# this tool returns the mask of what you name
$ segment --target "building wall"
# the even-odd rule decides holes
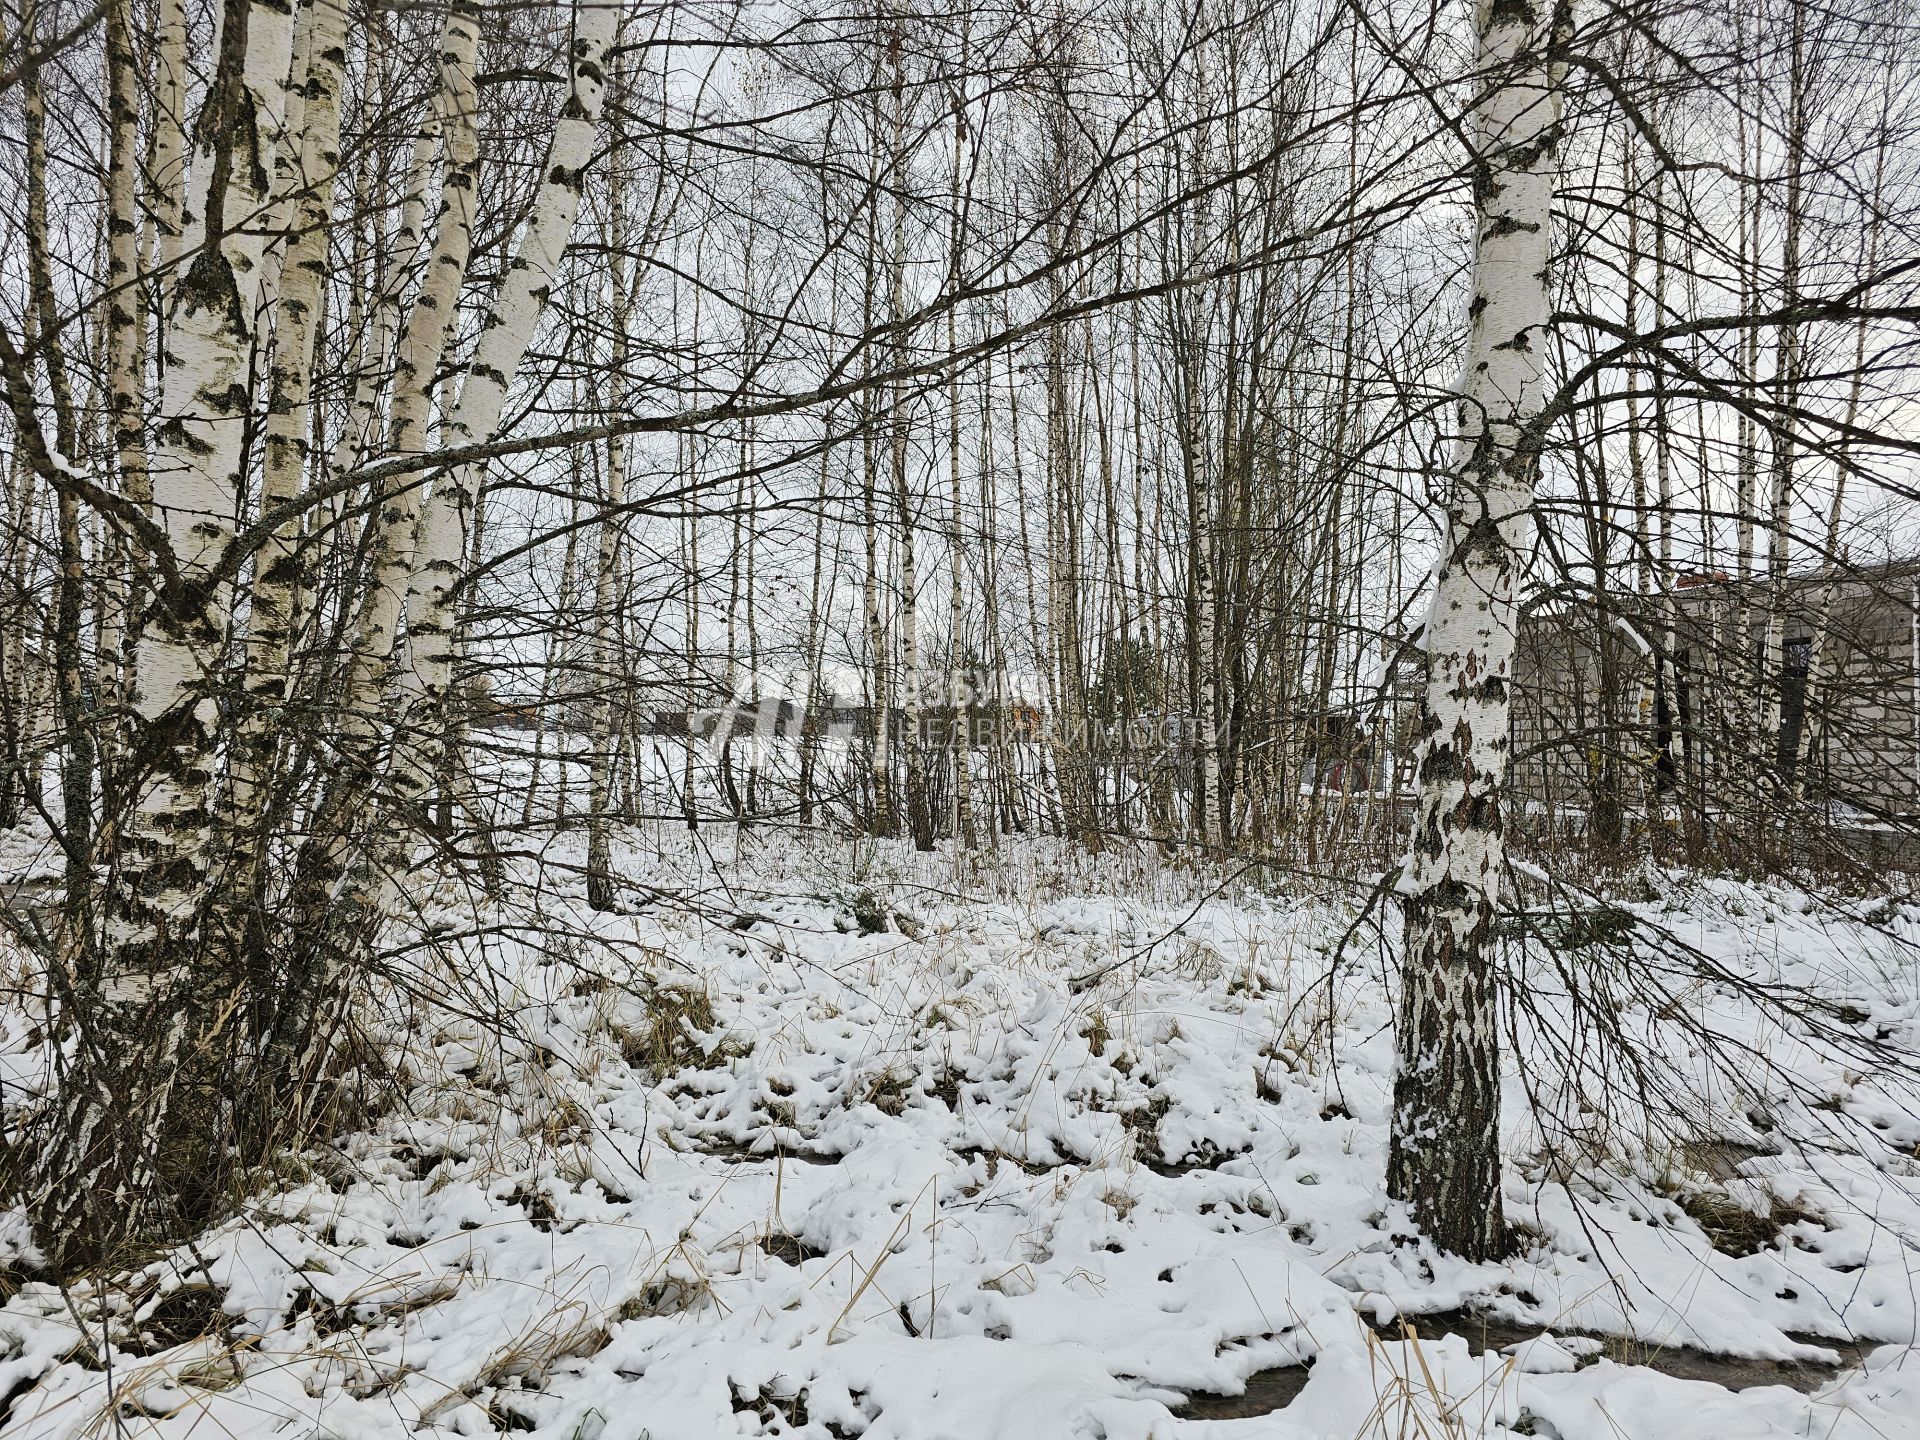
[[[1920,812],[1920,745],[1912,576],[1901,572],[1851,580],[1836,589],[1823,664],[1807,704],[1808,643],[1817,632],[1823,587],[1819,579],[1790,581],[1780,613],[1789,658],[1756,690],[1753,665],[1765,648],[1771,591],[1763,585],[1710,584],[1680,591],[1674,600],[1672,649],[1678,658],[1678,682],[1667,695],[1653,686],[1654,661],[1642,646],[1660,641],[1665,621],[1655,605],[1635,595],[1617,597],[1609,615],[1590,603],[1532,615],[1521,626],[1515,666],[1514,776],[1519,825],[1581,825],[1608,806],[1644,810],[1649,774],[1657,774],[1663,801],[1714,814],[1734,810],[1763,787],[1792,783],[1846,824]],[[1811,725],[1816,743],[1812,765],[1801,762]],[[1768,716],[1777,709],[1781,723],[1763,734]]]

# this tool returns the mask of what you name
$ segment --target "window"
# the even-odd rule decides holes
[[[1783,649],[1778,765],[1783,771],[1792,772],[1799,762],[1805,719],[1806,685],[1811,663],[1811,643],[1809,638],[1788,638]]]

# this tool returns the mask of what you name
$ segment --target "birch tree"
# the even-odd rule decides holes
[[[300,127],[281,148],[293,154],[288,181],[295,233],[279,268],[278,324],[269,376],[261,506],[282,509],[298,495],[309,465],[310,399],[330,238],[333,193],[339,169],[347,16],[342,0],[309,0],[303,11],[306,49]],[[278,525],[255,560],[246,655],[246,714],[236,738],[229,773],[231,825],[245,844],[260,817],[276,732],[287,692],[295,610],[310,549],[302,540],[298,520],[290,515]]]
[[[592,613],[592,683],[597,687],[592,728],[593,753],[590,761],[586,877],[588,901],[596,910],[611,910],[614,896],[611,860],[611,837],[614,769],[618,751],[615,673],[622,511],[625,501],[626,452],[624,438],[616,436],[608,444]],[[610,254],[610,295],[612,412],[619,413],[631,405],[626,382],[633,281],[626,249],[623,178],[617,163],[610,165],[606,235]]]
[[[160,592],[138,642],[135,708],[146,736],[100,973],[79,978],[74,1059],[63,1082],[57,1140],[42,1157],[42,1226],[55,1244],[82,1253],[148,1227],[176,1208],[219,1147],[223,1057],[209,1037],[237,1001],[231,957],[206,925],[213,852],[212,782],[219,719],[212,685],[227,642],[231,587],[220,572],[245,476],[253,329],[267,234],[251,222],[269,197],[261,159],[279,139],[293,32],[288,8],[256,0],[230,0],[222,14],[216,74],[195,128],[184,252],[193,256],[174,289],[154,450],[153,506],[163,537]]]
[[[453,448],[490,440],[499,426],[508,391],[546,305],[577,211],[606,89],[605,62],[620,12],[617,0],[582,0],[576,5],[570,55],[570,87],[542,168],[543,179],[518,248],[493,296],[455,408],[447,423],[446,443]],[[421,789],[440,773],[450,718],[447,711],[455,650],[455,606],[481,472],[478,465],[456,465],[437,480],[420,519],[419,548],[407,590],[406,611],[411,681],[424,721],[419,752],[402,771],[403,782]]]
[[[1471,132],[1476,231],[1470,326],[1442,552],[1424,632],[1427,672],[1419,724],[1418,797],[1413,836],[1400,888],[1405,918],[1388,1186],[1439,1248],[1476,1261],[1500,1254],[1507,1244],[1500,1188],[1500,1077],[1493,930],[1501,880],[1517,584],[1526,565],[1541,441],[1536,430],[1545,392],[1553,190],[1560,160],[1562,66],[1555,53],[1570,23],[1568,0],[1480,0],[1476,9],[1478,97]]]

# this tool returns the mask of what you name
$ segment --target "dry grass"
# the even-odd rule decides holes
[[[739,1042],[729,1037],[714,1037],[719,1025],[710,994],[704,988],[689,984],[664,984],[656,987],[644,998],[644,1022],[635,1028],[616,1029],[622,1060],[631,1067],[661,1077],[686,1068],[711,1068],[743,1052]]]
[[[1514,1371],[1510,1358],[1476,1384],[1459,1394],[1451,1393],[1442,1370],[1432,1362],[1414,1326],[1403,1324],[1404,1345],[1368,1335],[1370,1371],[1376,1403],[1354,1440],[1477,1440],[1494,1428],[1502,1408],[1501,1391]]]

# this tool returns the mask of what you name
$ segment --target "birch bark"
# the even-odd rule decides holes
[[[376,877],[370,875],[365,837],[377,815],[363,800],[379,761],[383,691],[414,552],[419,505],[417,484],[404,481],[384,492],[370,521],[365,585],[343,663],[338,741],[348,764],[341,768],[312,822],[313,837],[299,857],[289,899],[294,931],[311,937],[310,952],[282,986],[266,1043],[268,1069],[281,1086],[294,1084],[316,1058],[315,1018],[367,929],[378,922]],[[444,160],[436,238],[396,349],[387,443],[398,454],[424,450],[435,374],[451,336],[461,283],[467,271],[479,169],[475,79],[480,13],[473,0],[452,0],[441,33],[433,128],[439,131]],[[403,210],[399,243],[408,250],[417,239],[418,212],[410,198]],[[415,148],[415,177],[421,178],[422,150]]]
[[[263,160],[281,120],[291,40],[291,13],[285,6],[232,0],[225,13],[218,76],[196,129],[189,246],[196,256],[178,284],[166,340],[167,364],[155,444],[154,507],[171,545],[179,579],[157,605],[138,646],[136,708],[150,729],[167,734],[169,752],[138,802],[134,828],[156,911],[134,924],[135,931],[164,916],[177,923],[200,896],[196,883],[179,884],[205,860],[210,822],[207,793],[216,711],[207,685],[225,643],[230,601],[226,586],[209,578],[230,539],[244,479],[254,318],[267,234],[249,225],[269,195]]]
[[[111,0],[106,15],[106,60],[108,91],[108,289],[105,318],[110,429],[124,495],[144,508],[151,500],[145,451],[146,309],[136,217],[138,210],[138,84],[133,45],[131,0]],[[127,548],[116,534],[112,542],[107,592],[104,596],[100,662],[103,676],[111,669],[115,682],[104,689],[115,708],[131,697],[130,618],[134,589]]]
[[[361,284],[351,286],[346,328],[350,338],[346,370],[356,377],[345,420],[326,462],[326,482],[332,487],[377,447],[382,419],[380,400],[400,327],[401,301],[413,275],[425,224],[425,206],[441,127],[437,116],[426,123],[415,138],[397,225],[385,249],[384,270],[370,300]],[[326,502],[307,511],[304,522],[309,543],[318,544],[338,531],[352,492],[338,489]],[[297,629],[314,621],[310,590],[315,580],[316,564],[306,564],[296,571],[293,625]],[[372,205],[367,167],[362,166],[356,187],[352,214],[364,214]],[[325,561],[324,550],[315,560]]]
[[[1796,755],[1787,757],[1792,767],[1792,791],[1797,811],[1805,796],[1809,779],[1822,780],[1817,773],[1833,718],[1827,714],[1828,690],[1833,676],[1833,617],[1845,563],[1842,543],[1851,459],[1845,456],[1835,469],[1823,544],[1823,579],[1812,624],[1802,702],[1803,725]],[[1881,205],[1885,183],[1888,136],[1884,115],[1876,151],[1872,189],[1872,218],[1867,229],[1861,274],[1874,276],[1880,258],[1884,220]],[[1867,372],[1867,352],[1872,324],[1863,318],[1856,329],[1844,423],[1850,433],[1858,419]],[[1863,306],[1871,296],[1871,289],[1862,289]]]
[[[625,498],[625,450],[622,436],[609,439],[604,504],[600,522],[593,618],[592,682],[595,686],[592,757],[590,763],[586,881],[588,904],[599,911],[611,910],[614,898],[610,839],[614,770],[618,747],[615,674],[621,528]],[[618,165],[610,167],[608,242],[610,257],[613,409],[617,415],[630,412],[631,400],[626,375],[633,281],[635,277],[627,256],[623,207],[625,198]]]
[[[903,716],[902,752],[907,826],[917,851],[933,849],[933,819],[929,803],[922,725],[924,689],[919,647],[917,541],[914,500],[909,481],[910,412],[907,382],[898,379],[888,388],[890,476],[898,528],[901,699]],[[906,195],[911,182],[906,143],[907,113],[903,26],[896,21],[889,34],[888,57],[891,73],[889,176],[891,195],[891,233],[888,260],[889,281],[890,359],[902,371],[910,361],[912,336],[907,324],[906,272],[907,268]]]
[[[209,793],[218,726],[212,683],[225,645],[230,596],[213,571],[229,540],[245,470],[252,332],[265,235],[249,225],[267,196],[262,156],[283,115],[292,12],[265,0],[230,0],[223,14],[215,77],[194,134],[193,217],[186,239],[194,258],[175,289],[154,450],[154,510],[171,554],[160,557],[171,572],[139,637],[135,701],[146,768],[136,781],[98,989],[76,1008],[76,1048],[63,1088],[55,1141],[40,1158],[40,1232],[61,1261],[101,1254],[125,1237],[167,1228],[220,1152],[226,1102],[217,1073],[225,1052],[215,1037],[232,1012],[233,970],[201,929],[213,879]]]
[[[1767,609],[1760,655],[1762,699],[1760,738],[1769,753],[1755,758],[1781,772],[1791,769],[1794,759],[1781,725],[1786,674],[1787,582],[1797,453],[1796,416],[1804,370],[1803,340],[1800,324],[1789,322],[1778,327],[1772,388],[1782,416],[1774,426],[1767,559]],[[1789,96],[1785,130],[1784,216],[1780,270],[1780,302],[1789,308],[1799,302],[1807,116],[1805,33],[1807,5],[1794,4],[1788,43]]]
[[[473,0],[453,0],[442,32],[436,118],[443,148],[444,165],[434,247],[398,345],[388,421],[388,449],[397,455],[425,450],[434,379],[456,320],[459,292],[469,264],[479,170],[475,74],[480,12]],[[383,681],[405,603],[407,581],[413,567],[420,510],[419,482],[405,479],[384,494],[375,518],[368,562],[368,587],[356,622],[344,686],[346,710],[356,743],[369,741],[378,716]]]
[[[1398,1054],[1387,1185],[1439,1248],[1474,1260],[1493,1257],[1506,1247],[1499,1172],[1500,1076],[1492,933],[1502,863],[1516,583],[1525,564],[1539,443],[1530,432],[1543,404],[1549,300],[1550,218],[1561,140],[1561,68],[1553,53],[1570,23],[1568,0],[1479,0],[1476,16],[1480,83],[1472,155],[1477,221],[1473,298],[1444,546],[1425,633],[1428,668],[1419,729],[1418,798],[1414,830],[1401,885],[1406,922],[1396,1041]]]
[[[187,21],[185,0],[159,0],[150,176],[151,187],[149,232],[144,242],[156,279],[155,287],[159,313],[165,314],[175,281],[174,268],[179,262],[184,241],[184,193],[186,182],[186,139]]]
[[[279,267],[277,335],[270,372],[260,509],[266,510],[297,497],[309,459],[310,397],[329,243],[332,197],[340,164],[340,124],[347,18],[342,0],[308,0],[305,24],[305,72],[299,78],[303,101],[300,133],[287,135],[282,148],[299,150],[282,177],[283,203],[291,207],[295,232]],[[280,525],[255,557],[245,675],[247,709],[240,723],[229,767],[229,822],[244,848],[261,814],[280,708],[286,699],[293,620],[307,562],[296,519]]]
[[[870,782],[872,787],[871,826],[873,834],[890,838],[897,833],[897,814],[894,806],[889,677],[891,671],[889,641],[882,617],[878,504],[876,410],[871,389],[863,389],[858,401],[861,407],[863,576],[862,581],[862,610],[872,689],[870,700],[874,729],[870,761]],[[878,199],[869,206],[863,266],[863,334],[873,334],[878,242]],[[878,195],[878,164],[869,177],[869,195]],[[867,375],[872,375],[871,362],[862,362]]]
[[[312,0],[298,6],[294,21],[288,70],[285,82],[283,114],[273,132],[267,136],[267,151],[261,160],[269,178],[269,204],[259,221],[267,233],[257,290],[256,328],[260,335],[263,360],[272,334],[282,275],[292,238],[289,231],[301,209],[300,169],[303,156],[302,134],[305,128],[305,79],[314,42],[313,24],[317,6]]]
[[[71,490],[48,478],[54,501],[56,561],[50,642],[53,684],[61,720],[61,796],[66,858],[66,914],[73,937],[89,933],[95,756],[94,729],[83,691],[82,613],[87,587],[78,504]],[[38,65],[31,65],[23,76],[22,114],[26,156],[26,247],[30,306],[22,334],[30,350],[38,349],[55,417],[55,447],[62,465],[76,463],[80,436],[63,324],[54,279],[48,212],[46,113]],[[29,4],[24,10],[21,40],[30,47],[38,38],[37,6]]]
[[[949,665],[947,702],[951,716],[947,740],[952,749],[954,784],[954,829],[957,843],[965,850],[975,849],[977,840],[972,791],[971,758],[973,701],[963,673],[965,620],[963,593],[962,475],[960,381],[957,367],[949,377],[947,440],[949,476]],[[962,164],[968,139],[967,117],[962,97],[954,97],[954,136],[948,200],[950,212],[949,251],[950,284],[957,291],[961,285],[963,264]],[[947,317],[947,349],[950,356],[958,353],[957,305],[951,305]]]
[[[498,428],[511,382],[541,318],[573,224],[606,90],[605,64],[620,12],[616,0],[578,0],[575,11],[570,93],[556,124],[543,169],[544,178],[516,254],[494,294],[444,439],[451,448],[490,440]],[[461,465],[438,479],[421,515],[418,551],[405,598],[412,696],[425,718],[417,751],[398,771],[400,784],[421,789],[440,773],[449,722],[448,705],[455,653],[455,605],[482,466]]]

